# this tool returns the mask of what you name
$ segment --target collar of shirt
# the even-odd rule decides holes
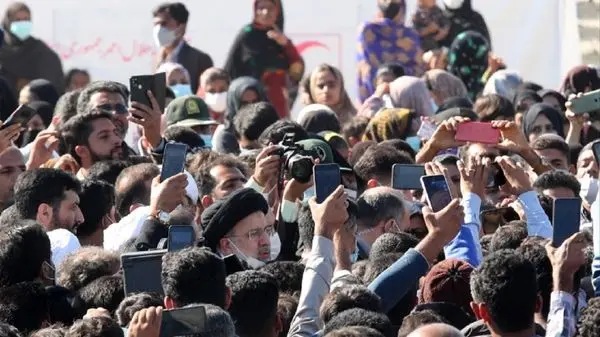
[[[184,45],[185,41],[182,39],[178,44],[166,58],[165,61],[169,61],[171,62],[178,63],[179,54]]]

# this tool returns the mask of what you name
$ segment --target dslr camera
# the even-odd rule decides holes
[[[316,151],[306,150],[301,146],[296,144],[294,140],[296,135],[293,133],[286,133],[282,141],[278,144],[279,148],[273,153],[281,157],[281,172],[287,171],[291,177],[302,183],[308,183],[311,178],[313,170],[313,158],[318,158]]]

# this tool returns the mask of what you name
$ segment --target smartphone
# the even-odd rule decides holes
[[[24,127],[26,127],[28,122],[31,118],[38,113],[27,105],[21,105],[17,107],[17,108],[3,123],[0,129],[1,130],[15,124],[20,124]]]
[[[223,260],[225,264],[227,276],[233,274],[237,272],[244,271],[245,269],[242,264],[238,258],[235,254],[230,254],[232,255],[225,256]]]
[[[487,188],[497,188],[507,183],[506,176],[505,178],[504,172],[497,163],[492,163],[492,165],[489,172],[488,179]]]
[[[500,131],[492,127],[491,123],[475,122],[465,122],[467,123],[462,123],[458,126],[455,137],[456,141],[462,141],[479,143],[488,144],[497,144],[500,139]]]
[[[166,88],[166,74],[164,72],[151,75],[138,75],[130,77],[130,100],[133,102],[138,102],[151,107],[152,105],[146,91],[151,91],[155,98],[159,106],[161,111],[164,111],[165,106]]]
[[[341,183],[341,175],[340,168],[338,164],[318,164],[313,167],[314,186],[316,199],[317,203],[321,203],[330,195],[336,190]]]
[[[426,175],[424,165],[416,165],[394,164],[392,168],[392,186],[394,189],[405,190],[422,190],[421,177]]]
[[[595,111],[600,110],[600,89],[594,91],[588,92],[584,94],[580,97],[575,98],[570,101],[570,105],[569,110],[577,114],[581,114],[588,113]]]
[[[567,238],[580,231],[581,211],[581,199],[577,198],[560,198],[554,200],[553,207],[553,224],[552,243],[554,247],[559,247]]]
[[[422,139],[427,139],[427,140],[431,138],[436,130],[436,126],[433,122],[427,121],[423,121],[418,131],[417,132],[417,136],[418,136]]]
[[[146,292],[151,292],[163,294],[163,290],[161,281],[162,259],[167,250],[155,250],[153,251],[126,253],[121,255],[121,263],[123,270],[124,291],[126,296],[133,293]]]
[[[595,142],[597,143],[594,143],[592,148],[593,150],[594,155],[597,163],[600,165],[600,142]]]
[[[184,336],[202,336],[206,331],[206,314],[205,307],[201,305],[168,310],[164,310],[162,313],[162,317],[159,336],[161,337]]]
[[[173,225],[169,227],[168,234],[168,239],[167,243],[168,251],[171,252],[182,250],[182,249],[193,246],[195,241],[195,232],[193,227],[188,225],[184,226]]]
[[[160,178],[161,182],[184,171],[186,155],[187,153],[187,145],[180,143],[167,143],[165,146],[161,171],[161,176]]]
[[[421,177],[421,183],[423,188],[429,204],[433,212],[437,212],[441,210],[447,206],[452,200],[448,183],[443,175],[434,175],[432,176],[425,176]]]

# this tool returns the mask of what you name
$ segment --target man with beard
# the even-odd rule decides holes
[[[77,177],[81,180],[87,176],[87,170],[94,164],[99,161],[115,159],[124,159],[128,153],[124,151],[122,139],[112,117],[109,113],[97,109],[93,109],[87,113],[74,116],[68,122],[64,124],[60,131],[61,137],[67,151],[78,163],[80,167]]]
[[[13,196],[14,186],[18,176],[26,170],[24,159],[19,150],[15,147],[9,147],[0,152],[0,212],[8,206]]]

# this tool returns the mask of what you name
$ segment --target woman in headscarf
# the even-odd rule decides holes
[[[531,106],[524,116],[523,121],[523,130],[527,138],[530,143],[536,140],[540,136],[544,134],[555,134],[564,138],[564,128],[560,112],[549,105],[544,103],[536,103]]]
[[[246,105],[254,103],[268,101],[268,99],[263,87],[259,81],[251,77],[241,77],[234,80],[229,87],[227,95],[227,108],[224,120],[224,124],[218,126],[213,136],[212,143],[212,149],[217,152],[224,153],[239,153],[239,146],[235,136],[233,120],[239,109]]]
[[[164,62],[156,69],[155,73],[165,72],[166,78],[166,85],[172,90],[176,97],[179,97],[193,94],[191,84],[191,79],[189,73],[185,67],[178,63],[172,62]]]
[[[568,72],[563,81],[560,91],[567,97],[572,94],[584,93],[600,89],[600,77],[597,70],[591,67],[585,65],[581,65],[575,67]]]
[[[49,47],[42,41],[31,36],[32,27],[31,16],[31,12],[28,6],[20,2],[15,2],[8,6],[2,23],[2,27],[4,31],[4,43],[0,48],[0,75],[4,76],[8,81],[13,91],[18,92],[28,83],[33,79],[42,78],[49,80],[61,94],[64,89],[64,78],[62,66],[59,56]]]
[[[53,107],[55,106],[60,96],[55,87],[50,81],[43,79],[37,79],[30,82],[20,91],[19,98],[19,104],[26,104],[33,101],[43,101],[49,103]]]
[[[36,113],[28,122],[24,132],[23,131],[16,142],[17,146],[21,147],[25,146],[34,140],[41,131],[43,131],[49,127],[52,121],[53,113],[53,107],[48,103],[44,101],[34,101],[27,103],[27,106],[33,109]]]
[[[224,69],[228,72],[232,79],[244,76],[251,76],[261,81],[271,101],[281,118],[289,117],[288,81],[298,84],[304,74],[304,63],[295,46],[276,24],[281,10],[280,0],[253,0],[254,14],[253,22],[243,27],[241,31],[236,38],[229,52]]]
[[[513,106],[516,112],[515,117],[515,121],[518,125],[522,125],[523,121],[523,117],[525,113],[529,110],[531,106],[537,103],[542,103],[542,99],[535,91],[529,90],[519,90],[515,95],[513,102]]]
[[[497,70],[488,80],[483,90],[483,95],[493,94],[497,94],[502,96],[508,99],[512,99],[517,91],[519,87],[523,82],[522,78],[518,73],[514,71],[504,70]]]
[[[488,41],[484,36],[479,33],[472,31],[468,31],[459,34],[451,45],[448,54],[448,71],[461,79],[466,86],[471,100],[475,100],[478,95],[482,90],[484,86],[482,78],[488,67],[488,59],[490,48]]]
[[[404,76],[397,79],[389,85],[389,95],[390,101],[386,102],[376,94],[368,99],[363,105],[360,112],[362,116],[371,117],[375,116],[382,108],[404,108],[412,110],[419,116],[426,117],[432,116],[437,109],[437,106],[430,94],[428,89],[424,80],[420,78],[411,76]]]
[[[387,108],[382,110],[374,117],[370,121],[363,137],[363,141],[374,141],[378,143],[388,140],[396,139],[400,139],[404,140],[416,132],[413,121],[417,116],[408,109],[402,108]]]
[[[538,91],[538,95],[542,98],[543,102],[548,104],[552,106],[556,109],[564,114],[566,110],[566,100],[564,96],[560,93],[556,91],[549,89],[543,89]]]
[[[304,128],[308,132],[317,134],[324,131],[329,131],[339,133],[341,129],[339,121],[334,111],[322,104],[312,104],[303,108],[299,113],[296,122]]]
[[[438,109],[434,112],[437,114],[445,110],[453,108],[458,108],[473,109],[473,105],[472,101],[468,98],[464,97],[452,97],[447,99],[442,103],[442,104],[438,106]]]
[[[491,39],[487,25],[482,15],[472,8],[471,0],[443,0],[445,8],[444,13],[451,22],[450,30],[445,39],[440,42],[444,46],[449,47],[460,34],[467,31],[474,31],[480,33],[488,42],[489,47],[491,50]]]
[[[421,42],[418,33],[410,27],[405,26],[406,5],[405,0],[378,0],[379,11],[376,19],[365,23],[359,30],[357,58],[358,64],[358,96],[361,103],[376,92],[375,81],[378,68],[385,63],[394,62],[402,66],[406,75],[421,76],[424,70],[424,64],[422,58]]]
[[[432,98],[437,106],[441,105],[447,99],[453,97],[459,97],[468,98],[468,94],[467,89],[464,84],[460,79],[444,70],[434,69],[426,72],[422,78],[424,80]]]
[[[310,76],[302,82],[302,86],[305,104],[322,104],[327,106],[335,112],[341,125],[343,125],[351,120],[356,114],[356,110],[345,89],[343,76],[337,68],[327,64],[322,64],[313,70]]]

